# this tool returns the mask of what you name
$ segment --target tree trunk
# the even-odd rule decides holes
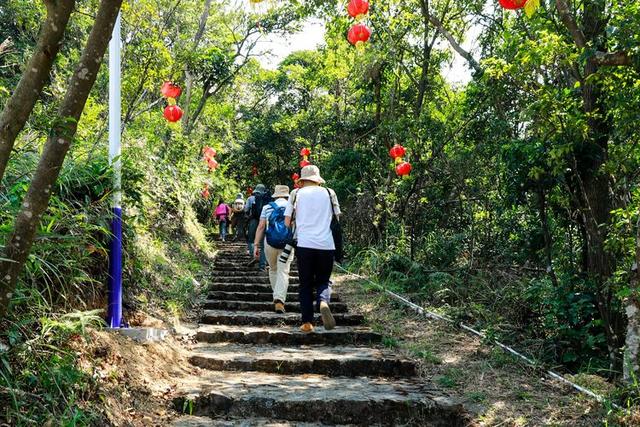
[[[579,196],[587,240],[587,272],[590,278],[596,282],[598,308],[604,324],[612,370],[619,366],[619,350],[622,345],[622,315],[612,307],[613,295],[607,284],[612,274],[614,264],[612,256],[605,248],[605,244],[612,206],[609,188],[609,175],[602,170],[608,154],[608,143],[611,130],[600,83],[592,77],[600,69],[594,60],[588,59],[586,63],[582,88],[583,108],[586,115],[589,129],[588,139],[583,143],[581,151],[577,153],[577,168],[580,192]],[[606,29],[605,2],[600,0],[585,3],[583,21],[585,39],[596,49],[603,50],[606,37],[605,33]]]
[[[558,288],[558,282],[557,277],[553,268],[552,257],[552,253],[553,243],[549,226],[547,208],[546,194],[543,188],[539,188],[538,193],[539,211],[541,227],[543,234],[545,247],[546,271],[554,287]]]
[[[185,89],[184,116],[184,124],[185,128],[189,128],[191,104],[193,86],[194,78],[187,66],[185,67]],[[199,27],[194,39],[193,49],[192,52],[196,52],[198,46],[204,34],[206,28],[206,24],[209,16],[212,0],[206,0],[199,24]]]
[[[630,295],[625,302],[625,309],[628,321],[625,342],[625,350],[623,368],[623,379],[628,384],[633,384],[638,380],[640,373],[640,299],[639,301],[640,291],[640,214],[636,226],[636,236],[635,259],[634,268],[631,273],[630,290]]]
[[[36,47],[28,63],[14,92],[7,102],[0,118],[0,181],[4,175],[16,138],[26,123],[34,107],[49,76],[55,58],[60,48],[70,15],[74,7],[75,0],[45,0],[47,15],[41,29]]]
[[[414,109],[414,118],[418,118],[421,114],[428,81],[428,76],[431,53],[435,38],[431,42],[429,38],[429,18],[430,14],[429,7],[429,0],[421,0],[421,10],[424,23],[423,46],[421,72],[418,88],[418,92]]]
[[[64,160],[77,129],[77,125],[90,92],[94,84],[112,33],[113,28],[123,0],[102,0],[92,29],[78,65],[68,85],[68,89],[46,143],[35,174],[14,225],[14,229],[7,242],[4,259],[0,262],[0,319],[5,315],[17,282],[31,248],[40,220],[48,205],[52,189],[57,179]]]

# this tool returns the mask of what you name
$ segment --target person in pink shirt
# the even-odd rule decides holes
[[[221,241],[225,242],[227,233],[229,219],[231,211],[230,207],[221,199],[219,203],[214,212],[216,218],[219,224],[219,230]]]

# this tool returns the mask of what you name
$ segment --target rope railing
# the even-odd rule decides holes
[[[419,314],[432,319],[438,320],[452,324],[459,328],[479,337],[485,341],[489,340],[485,334],[461,322],[456,322],[448,316],[438,314],[427,310],[404,297],[391,291],[384,286],[371,280],[367,277],[352,272],[340,265],[336,263],[336,267],[343,272],[358,279],[363,280],[379,288],[383,289],[385,293],[400,302],[409,307]],[[601,403],[606,403],[619,410],[623,408],[601,395],[594,392],[567,379],[560,374],[554,371],[542,368],[542,364],[520,353],[514,349],[494,339],[489,339],[492,343],[499,347],[504,351],[513,355],[521,359],[534,368],[543,371],[547,376],[570,386],[581,393],[587,395]]]

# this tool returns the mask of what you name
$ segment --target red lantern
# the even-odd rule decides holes
[[[298,173],[294,173],[293,175],[292,173],[291,179],[295,182],[299,180],[300,176]]]
[[[179,106],[175,105],[168,105],[164,110],[164,117],[170,122],[175,122],[179,121],[182,117],[183,116],[183,112],[181,108]]]
[[[351,44],[355,46],[359,46],[368,41],[371,35],[371,32],[367,26],[361,23],[357,23],[350,28],[347,36],[348,40]]]
[[[351,0],[348,5],[347,10],[350,16],[354,18],[360,19],[362,15],[366,15],[369,10],[369,5],[368,1],[364,0]]]
[[[399,144],[395,144],[390,150],[389,152],[390,156],[394,159],[405,156],[406,150],[403,146]]]
[[[204,199],[208,199],[210,196],[210,194],[208,186],[205,186],[201,194]]]
[[[218,169],[216,168],[219,166],[218,162],[214,159],[209,159],[207,161],[210,172],[212,170]]]
[[[253,189],[252,187],[248,187],[247,189],[247,193],[245,193],[249,196],[253,193]]]
[[[499,0],[500,5],[504,8],[510,10],[515,10],[520,9],[524,7],[528,0]]]
[[[304,168],[305,166],[312,165],[310,164],[312,163],[307,160],[302,160],[299,165],[300,165],[300,168]]]
[[[252,168],[252,174],[254,177],[258,175],[258,170],[256,165],[253,165]]]
[[[408,175],[410,172],[412,168],[411,164],[407,162],[401,162],[395,168],[397,175],[402,176]]]
[[[311,152],[310,153],[310,149],[305,147],[300,150],[300,155],[304,157],[305,156],[309,156]]]
[[[212,148],[208,146],[205,146],[203,149],[203,155],[206,161],[207,160],[212,159],[217,155],[216,151]]]
[[[181,88],[178,86],[169,81],[165,81],[161,88],[161,92],[164,97],[167,98],[178,98],[181,94]]]

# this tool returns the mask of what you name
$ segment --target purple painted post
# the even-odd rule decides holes
[[[122,244],[121,173],[120,149],[121,131],[121,35],[120,27],[122,23],[118,15],[113,31],[109,47],[109,161],[113,171],[113,217],[111,229],[113,236],[110,246],[109,265],[109,298],[107,324],[112,328],[119,328],[123,325],[122,316]]]
[[[111,230],[113,237],[110,245],[109,268],[109,290],[108,321],[109,327],[118,328],[122,326],[122,211],[120,207],[113,207],[113,218],[111,226]]]

